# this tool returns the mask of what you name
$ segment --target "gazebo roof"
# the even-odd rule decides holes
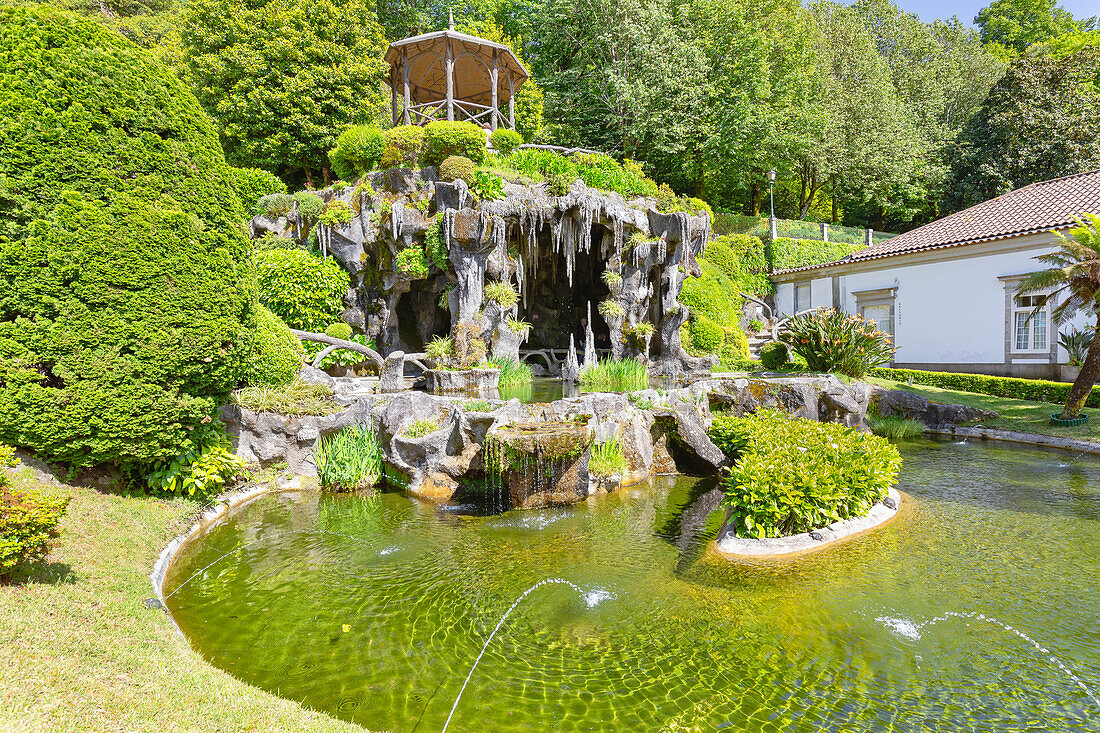
[[[447,85],[445,57],[447,45],[450,44],[454,60],[454,98],[481,104],[491,104],[492,90],[489,72],[492,68],[495,53],[499,72],[498,85],[499,104],[506,103],[511,97],[513,89],[517,89],[530,75],[512,51],[505,45],[448,29],[415,36],[391,43],[386,55],[392,75],[399,69],[402,56],[407,53],[412,102],[419,103],[441,100],[445,97]],[[391,85],[402,80],[390,78]]]

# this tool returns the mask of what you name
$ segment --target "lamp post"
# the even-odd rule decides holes
[[[771,240],[774,241],[777,237],[777,223],[774,210],[774,185],[777,175],[776,170],[772,169],[767,172],[767,176],[769,183],[770,211],[769,226],[769,232]]]

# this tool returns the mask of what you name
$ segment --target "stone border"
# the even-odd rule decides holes
[[[946,428],[927,428],[927,433],[952,437],[975,438],[998,441],[1016,443],[1083,453],[1100,456],[1100,444],[1077,439],[1013,431],[976,427],[972,428],[956,426]]]
[[[814,539],[809,532],[781,538],[747,539],[724,533],[715,543],[719,552],[733,558],[740,557],[764,558],[779,557],[821,549],[837,541],[883,525],[896,516],[901,506],[901,494],[895,487],[888,490],[888,496],[895,502],[896,508],[892,509],[880,502],[875,504],[865,516],[837,522],[817,530],[812,530],[822,538]]]
[[[273,484],[254,486],[225,494],[217,498],[215,505],[204,511],[189,529],[175,538],[161,551],[149,577],[158,600],[173,626],[180,635],[184,635],[165,604],[163,589],[163,583],[176,555],[183,546],[196,535],[225,519],[231,511],[268,493],[287,491]]]

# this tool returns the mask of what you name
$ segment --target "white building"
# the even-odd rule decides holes
[[[776,312],[790,314],[826,305],[866,317],[893,336],[897,351],[893,367],[1047,378],[1057,378],[1058,365],[1068,362],[1066,351],[1058,346],[1058,332],[1093,324],[1091,315],[1079,314],[1067,324],[1052,324],[1049,303],[1034,317],[1032,297],[1015,295],[1017,286],[1028,274],[1045,267],[1033,258],[1052,251],[1057,240],[1054,231],[1067,231],[1082,212],[1100,213],[1100,170],[1029,185],[915,229],[828,264],[774,272]]]

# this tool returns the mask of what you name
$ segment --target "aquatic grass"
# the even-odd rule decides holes
[[[493,406],[488,402],[484,400],[469,400],[464,405],[465,410],[476,412],[489,412],[493,410]]]
[[[321,488],[329,490],[351,490],[372,487],[379,480],[382,470],[382,455],[380,443],[373,426],[359,424],[320,439],[314,450],[314,459]]]
[[[415,439],[423,437],[440,429],[441,425],[437,419],[425,419],[415,421],[409,424],[401,433],[403,437]]]
[[[644,389],[648,387],[648,367],[643,363],[634,359],[601,359],[596,364],[587,366],[580,372],[579,381],[582,386],[591,391],[599,390],[610,391],[631,391]]]
[[[499,387],[513,387],[531,382],[533,375],[531,367],[524,362],[502,357],[495,357],[486,361],[491,366],[500,370]]]
[[[290,383],[281,387],[261,386],[243,388],[234,392],[231,398],[232,403],[255,412],[270,412],[298,416],[328,416],[346,409],[332,400],[333,390],[326,385],[307,382],[297,377]]]
[[[607,477],[617,474],[621,474],[627,469],[627,462],[617,435],[607,441],[600,443],[594,443],[591,450],[589,465],[589,473],[599,477]]]
[[[927,427],[920,421],[915,419],[896,416],[878,416],[868,414],[867,421],[873,433],[877,435],[893,439],[908,439],[922,435]]]

